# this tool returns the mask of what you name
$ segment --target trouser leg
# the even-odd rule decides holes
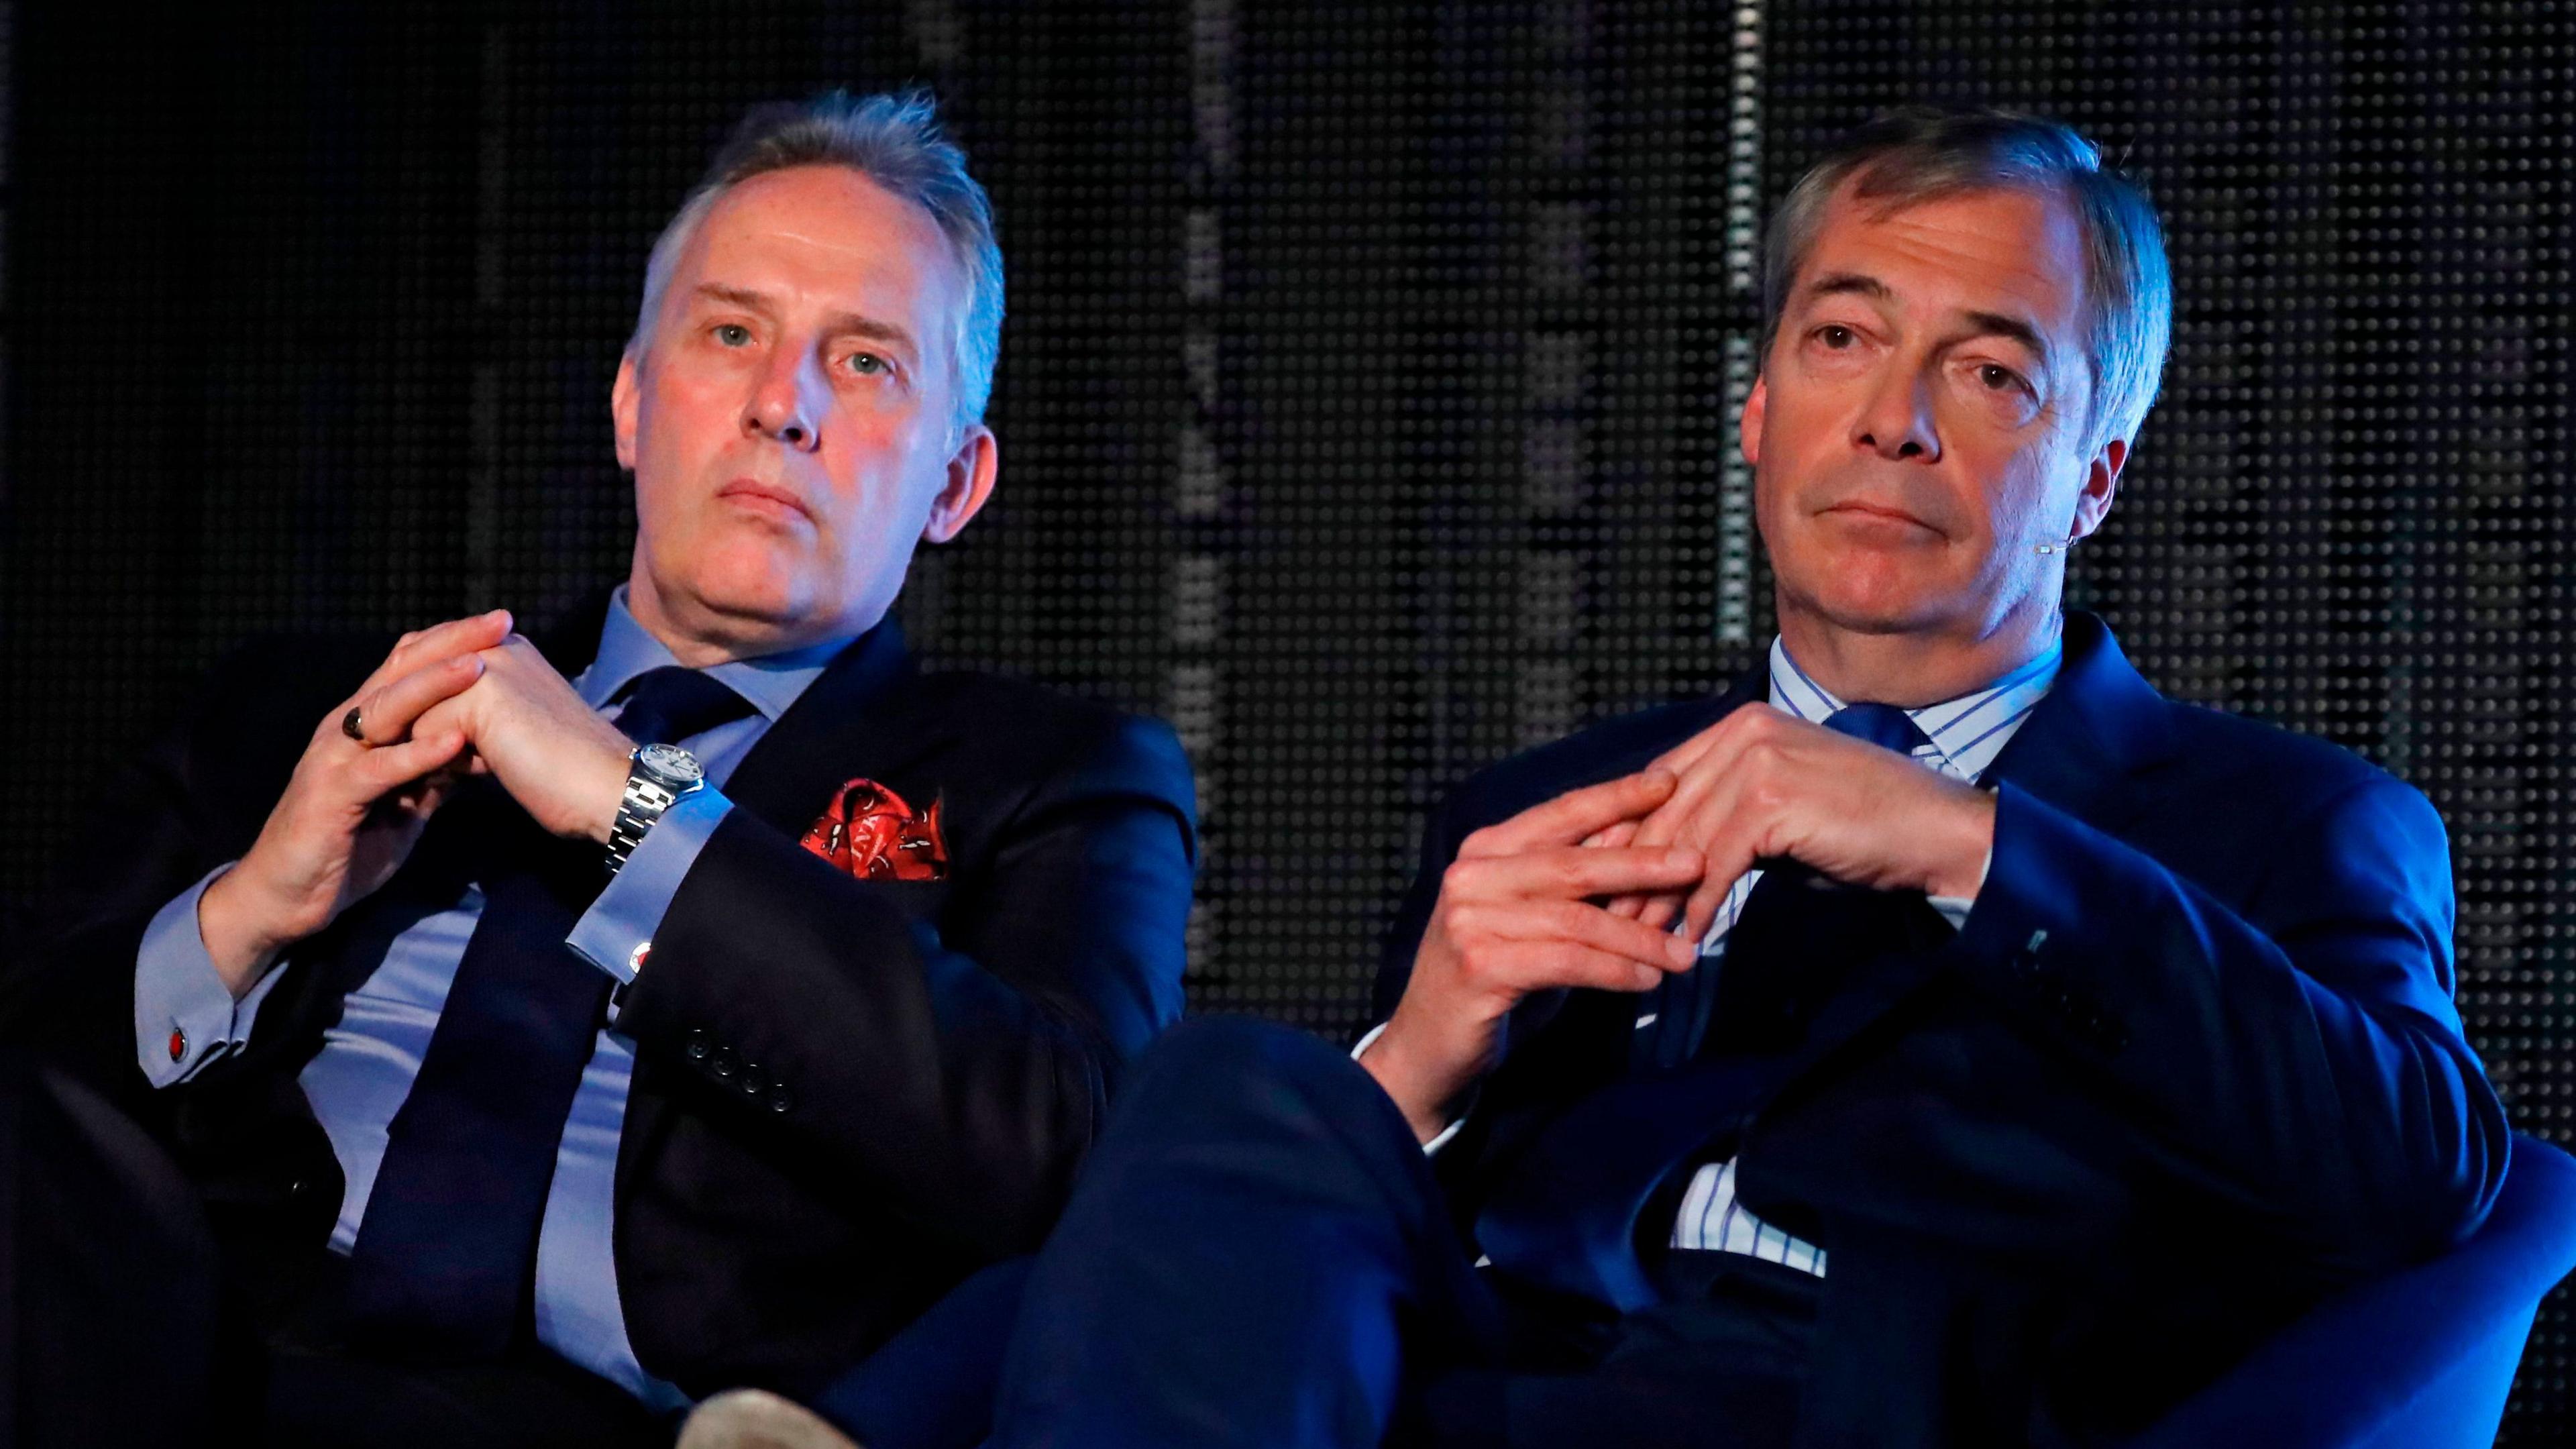
[[[158,1145],[100,1096],[56,1070],[15,1053],[0,1057],[0,1433],[22,1445],[151,1446],[206,1441],[214,1385],[219,1269],[214,1241],[195,1191]]]
[[[1004,1352],[1018,1320],[1033,1257],[1020,1257],[996,1264],[971,1277],[855,1369],[812,1396],[808,1407],[869,1449],[962,1449],[982,1442],[989,1432]]]
[[[999,1388],[993,1438],[996,1445],[1377,1445],[1410,1383],[1444,1365],[1498,1356],[1499,1318],[1458,1240],[1422,1153],[1400,1113],[1368,1075],[1333,1046],[1286,1028],[1240,1019],[1186,1022],[1145,1055],[1128,1081],[1064,1217],[1033,1268]]]

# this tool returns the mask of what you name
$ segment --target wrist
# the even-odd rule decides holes
[[[196,916],[198,934],[218,975],[238,998],[288,946],[308,932],[291,932],[263,923],[274,918],[274,910],[263,910],[256,876],[247,870],[247,859],[221,872],[199,893]]]
[[[1996,797],[1989,791],[1972,790],[1959,803],[1960,808],[1951,814],[1951,828],[1943,832],[1944,848],[1927,878],[1925,890],[1926,895],[1972,902],[1981,889],[1991,863],[1997,813]]]
[[[603,847],[609,844],[623,801],[633,763],[634,748],[630,743],[626,749],[600,761],[592,772],[595,782],[585,787],[586,806],[580,817],[585,823],[582,834],[593,843]]]
[[[1450,1125],[1450,1108],[1481,1074],[1482,1060],[1474,1051],[1441,1050],[1441,1044],[1429,1042],[1401,1007],[1383,1030],[1359,1057],[1359,1064],[1373,1075],[1399,1108],[1419,1140],[1427,1143]]]

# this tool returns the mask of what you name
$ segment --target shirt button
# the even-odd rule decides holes
[[[703,1029],[690,1031],[685,1038],[684,1053],[691,1061],[702,1061],[708,1056],[710,1049],[707,1033]]]
[[[174,1063],[182,1061],[187,1051],[187,1039],[182,1029],[174,1028],[170,1034],[167,1044],[169,1059]]]

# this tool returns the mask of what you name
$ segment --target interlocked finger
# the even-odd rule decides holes
[[[1650,991],[1666,975],[1666,968],[1636,960],[1620,953],[1564,941],[1507,941],[1492,943],[1481,953],[1493,974],[1513,982],[1524,991],[1574,986],[1628,992]]]
[[[433,661],[493,646],[507,636],[512,621],[506,610],[493,610],[484,614],[449,621],[403,635],[382,664],[362,683],[356,695],[360,701],[394,680],[414,672]]]
[[[1697,881],[1703,864],[1697,852],[1685,849],[1589,849],[1571,845],[1525,851],[1514,855],[1463,859],[1452,866],[1449,882],[1461,899],[1493,900],[1536,897],[1565,900],[1633,891],[1678,888]]]
[[[1584,902],[1528,902],[1521,911],[1497,919],[1490,929],[1496,935],[1519,940],[1566,942],[1668,970],[1682,969],[1696,961],[1696,951],[1679,939]]]
[[[451,732],[432,734],[424,738],[408,739],[369,750],[352,762],[351,770],[372,795],[382,796],[409,786],[452,762],[465,746],[462,736]]]
[[[1672,794],[1676,781],[1668,772],[1648,771],[1571,791],[1471,835],[1461,844],[1460,857],[1503,855],[1545,845],[1573,845],[1596,832],[1652,811]]]
[[[485,662],[476,654],[465,654],[443,659],[406,674],[358,698],[339,719],[340,732],[366,747],[384,747],[408,738],[416,721],[430,708],[470,687],[482,674]]]

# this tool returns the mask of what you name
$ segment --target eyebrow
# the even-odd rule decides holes
[[[2020,344],[2046,364],[2053,361],[2052,352],[2041,332],[2025,319],[1991,311],[1972,310],[1963,314],[1978,336],[1997,336]],[[1822,275],[1804,289],[1805,301],[1833,295],[1851,295],[1882,303],[1894,303],[1894,292],[1883,282],[1866,274],[1845,272]]]
[[[918,348],[908,331],[899,325],[852,312],[840,312],[826,319],[825,332],[837,336],[857,336],[894,344],[917,354]],[[694,289],[696,294],[766,315],[774,314],[773,301],[764,293],[715,283],[702,283]]]

